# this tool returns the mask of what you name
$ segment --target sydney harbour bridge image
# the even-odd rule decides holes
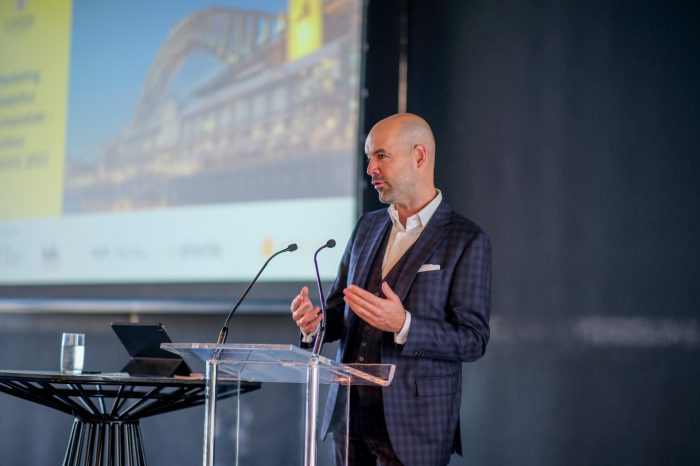
[[[354,187],[353,174],[356,166],[361,14],[358,0],[290,0],[289,11],[273,13],[217,7],[201,10],[185,18],[170,30],[151,66],[132,119],[103,143],[96,157],[88,162],[71,162],[70,157],[66,168],[64,207],[65,212],[116,211],[188,205],[353,195]],[[203,74],[184,99],[172,96],[171,88],[178,73],[193,55],[204,52],[219,62],[214,73]]]

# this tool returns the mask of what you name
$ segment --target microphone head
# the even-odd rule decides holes
[[[292,252],[298,249],[298,247],[296,243],[291,243],[287,248],[288,251]]]
[[[329,239],[326,244],[326,245],[328,248],[332,248],[335,247],[336,243],[334,239]]]

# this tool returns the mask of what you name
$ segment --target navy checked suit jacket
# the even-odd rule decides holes
[[[412,316],[407,342],[403,345],[394,344],[392,333],[385,332],[382,341],[381,363],[396,365],[394,380],[389,387],[382,389],[386,426],[393,448],[402,463],[408,466],[445,465],[453,451],[460,451],[459,418],[461,395],[461,363],[478,360],[484,354],[489,337],[489,323],[491,299],[491,247],[488,237],[476,224],[455,212],[443,200],[413,247],[394,289]],[[340,340],[337,359],[343,361],[351,330],[362,321],[343,303],[343,289],[351,283],[365,288],[371,263],[392,223],[384,209],[363,215],[358,221],[342,258],[337,277],[327,297],[326,341]],[[338,386],[333,385],[329,393],[322,433],[326,436],[335,405]],[[422,264],[438,264],[439,270],[418,272]]]

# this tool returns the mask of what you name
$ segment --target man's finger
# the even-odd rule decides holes
[[[370,321],[373,323],[380,311],[380,308],[373,305],[363,300],[355,298],[350,295],[346,295],[344,298],[345,301],[356,314],[365,320]]]
[[[367,300],[362,296],[358,294],[352,293],[351,291],[345,294],[344,298],[348,304],[352,307],[360,307],[366,310],[366,312],[374,312],[379,308],[374,304]]]
[[[322,315],[319,315],[313,320],[306,324],[302,327],[303,331],[308,334],[314,332],[318,326],[322,319]]]
[[[295,310],[302,305],[305,299],[308,295],[308,289],[305,285],[301,290],[299,294],[294,298],[291,304],[290,310],[294,311]]]
[[[311,312],[312,308],[310,304],[306,303],[308,304],[299,307],[293,311],[293,318],[295,321],[299,321],[301,319],[306,315]]]
[[[357,316],[365,322],[375,327],[377,323],[377,319],[374,313],[373,313],[366,308],[361,305],[356,304],[345,297],[345,301],[350,307]]]
[[[298,327],[308,333],[311,331],[313,331],[318,322],[319,318],[316,314],[311,313],[307,313],[299,317],[299,319],[295,321]]]
[[[314,310],[305,316],[306,320],[305,325],[309,326],[308,325],[314,322],[320,321],[322,319],[322,315],[320,313],[320,309],[318,308],[314,308]],[[311,317],[306,317],[309,316]]]
[[[398,300],[398,295],[396,295],[386,281],[384,281],[381,286],[384,294],[388,299],[394,300]]]
[[[299,321],[299,326],[308,332],[313,331],[318,324],[322,318],[322,314],[320,312],[320,308],[317,307],[311,312],[306,313]]]
[[[382,306],[383,299],[374,294],[367,291],[355,285],[351,285],[345,289],[344,292],[345,295],[351,294],[364,301],[376,307]]]

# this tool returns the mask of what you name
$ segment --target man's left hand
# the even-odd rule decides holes
[[[386,298],[382,298],[371,293],[355,285],[351,285],[344,290],[344,300],[357,315],[369,324],[381,330],[396,333],[400,331],[406,318],[406,312],[399,298],[393,291],[386,282],[382,282],[382,290]]]

